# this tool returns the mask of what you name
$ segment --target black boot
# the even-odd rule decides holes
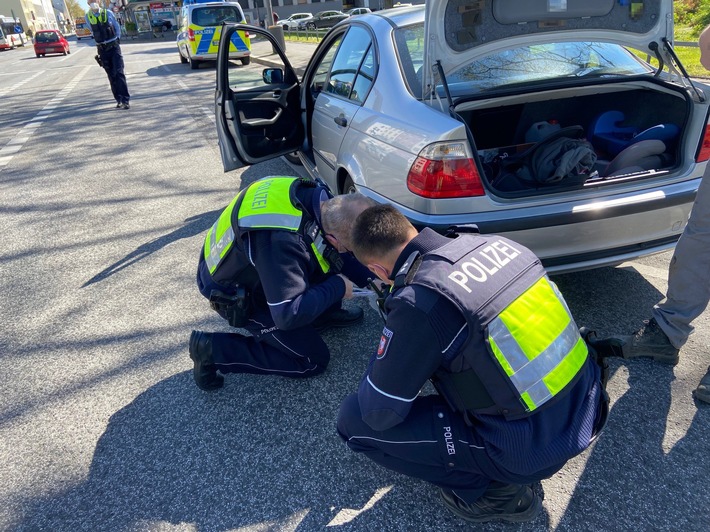
[[[490,486],[479,499],[470,504],[466,503],[456,496],[452,490],[441,488],[441,496],[445,506],[458,516],[468,521],[480,523],[498,519],[510,522],[522,522],[534,519],[540,511],[542,506],[539,498],[529,486],[513,484],[505,484],[498,482],[491,482]]]
[[[337,310],[325,313],[320,316],[313,322],[313,326],[319,333],[331,328],[342,328],[351,326],[361,322],[363,320],[364,314],[362,308],[358,307],[347,309],[342,308]]]
[[[189,354],[194,363],[193,375],[196,383],[199,388],[206,391],[212,391],[222,387],[224,383],[224,378],[217,374],[216,367],[213,362],[212,351],[212,334],[193,330],[191,334],[189,346]]]

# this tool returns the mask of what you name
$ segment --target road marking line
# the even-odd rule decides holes
[[[206,107],[202,107],[197,110],[202,111],[209,119],[213,124],[216,124],[216,119],[214,115],[214,110]],[[187,84],[180,79],[174,81],[183,91],[188,92],[191,90]],[[158,62],[162,68],[169,72],[171,72],[170,66],[165,64],[159,60]]]
[[[72,58],[71,54],[68,54],[68,55],[59,60],[59,62],[62,62]],[[77,48],[74,52],[74,56],[82,51],[87,48]]]
[[[84,67],[84,69],[71,81],[51,100],[46,104],[44,108],[23,127],[5,146],[0,149],[0,173],[9,163],[17,152],[19,152],[34,131],[47,116],[48,116],[57,108],[59,104],[76,86],[91,67]],[[24,80],[18,86],[26,82],[45,71],[41,71],[31,77]]]
[[[30,81],[34,78],[44,73],[46,71],[42,70],[33,75],[28,77],[5,89],[0,90],[0,98],[5,96],[10,93],[14,91],[26,83]]]

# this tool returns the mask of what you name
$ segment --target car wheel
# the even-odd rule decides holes
[[[298,156],[297,152],[293,152],[284,155],[287,161],[293,164],[301,166],[303,164]]]
[[[357,192],[357,190],[352,179],[349,175],[347,175],[343,183],[342,194],[349,194]]]
[[[307,29],[311,30],[315,30],[316,28],[315,24],[313,23],[308,23],[307,25]]]
[[[70,54],[71,52],[68,48],[67,50],[67,54]]]
[[[243,66],[249,65],[250,63],[250,56],[248,56],[246,57],[240,58],[240,60]]]
[[[41,57],[41,54],[36,54],[36,57],[39,58]]]
[[[65,56],[67,55],[67,51],[65,50],[63,53],[64,57]]]
[[[179,52],[180,61],[182,64],[186,64],[188,61],[188,59],[182,55],[183,54]]]
[[[190,63],[190,68],[193,70],[195,70],[199,68],[199,62],[195,60],[192,58],[189,59]]]

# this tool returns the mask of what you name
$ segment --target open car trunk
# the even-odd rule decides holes
[[[551,193],[637,179],[645,179],[667,174],[682,163],[680,146],[692,107],[687,92],[647,81],[640,81],[590,86],[583,89],[561,89],[483,101],[459,103],[455,109],[471,130],[485,181],[490,189],[498,195],[516,197]],[[547,176],[534,174],[540,167],[533,158],[538,153],[537,160],[547,155],[552,159],[566,153],[540,154],[546,143],[542,142],[545,138],[568,136],[570,130],[582,138],[566,148],[583,147],[592,156],[581,160],[579,176],[574,171],[560,179],[542,182]]]

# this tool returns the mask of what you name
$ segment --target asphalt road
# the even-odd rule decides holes
[[[195,265],[205,232],[242,185],[267,175],[292,175],[299,170],[281,159],[226,174],[222,170],[212,115],[214,67],[206,64],[195,72],[180,64],[173,41],[157,40],[123,44],[132,109],[115,111],[105,74],[94,62],[91,42],[72,42],[72,55],[35,58],[31,48],[0,53],[0,314],[0,529],[16,531],[305,531],[318,530],[457,531],[468,527],[441,505],[435,487],[381,469],[346,449],[333,430],[339,403],[357,384],[383,324],[375,312],[367,307],[365,323],[349,330],[325,333],[333,358],[325,375],[302,381],[251,375],[228,375],[222,391],[203,393],[193,384],[187,346],[191,329],[228,330],[194,286]],[[610,424],[595,445],[537,488],[545,492],[544,513],[529,525],[489,524],[478,530],[669,530],[709,530],[710,406],[695,404],[690,394],[710,364],[710,312],[696,320],[697,328],[674,369],[645,360],[612,361]],[[664,293],[669,253],[610,268],[555,277],[578,322],[606,334],[632,332]]]

